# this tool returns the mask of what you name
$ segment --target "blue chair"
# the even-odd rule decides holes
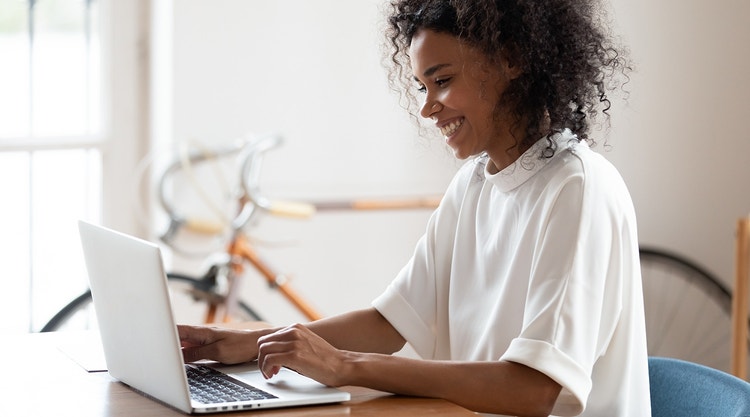
[[[727,373],[702,365],[672,358],[654,357],[649,357],[649,370],[652,417],[750,417],[750,383],[746,382]]]

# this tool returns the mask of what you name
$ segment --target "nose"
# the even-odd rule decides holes
[[[424,118],[430,118],[436,113],[442,110],[443,106],[439,101],[435,100],[426,99],[422,106],[420,110],[420,115]]]

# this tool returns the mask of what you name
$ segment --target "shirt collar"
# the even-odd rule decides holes
[[[484,173],[485,178],[502,192],[509,192],[523,184],[532,177],[562,152],[580,145],[586,146],[586,142],[579,142],[578,138],[567,128],[561,132],[555,133],[549,137],[555,145],[555,153],[553,157],[544,157],[543,155],[549,143],[546,136],[536,142],[513,163],[496,174],[491,174],[487,169],[487,164],[485,164]]]

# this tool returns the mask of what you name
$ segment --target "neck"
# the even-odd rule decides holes
[[[490,160],[488,163],[488,169],[491,174],[494,174],[503,170],[515,162],[529,147],[527,146],[523,146],[517,142],[516,137],[509,132],[508,132],[496,141],[496,146],[486,151]]]

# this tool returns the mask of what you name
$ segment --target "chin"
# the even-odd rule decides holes
[[[454,155],[454,157],[460,160],[465,160],[471,157],[479,154],[480,153],[467,151],[459,148],[452,148]]]
[[[458,137],[454,137],[450,139],[445,139],[447,145],[451,148],[453,152],[455,157],[460,160],[465,160],[482,152],[480,148],[479,151],[473,144],[474,141],[470,140],[466,140],[466,137],[456,138]]]
[[[454,149],[453,152],[455,158],[461,160],[465,160],[471,155],[467,155],[462,153],[461,152]]]

